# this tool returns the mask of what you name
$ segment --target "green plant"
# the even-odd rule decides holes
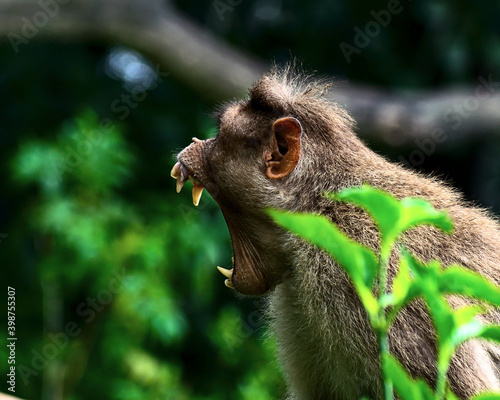
[[[381,235],[380,254],[376,254],[369,248],[349,238],[325,217],[320,215],[292,213],[270,209],[270,214],[280,225],[324,250],[340,264],[348,273],[368,315],[372,326],[378,337],[384,387],[384,399],[393,399],[394,389],[403,400],[457,399],[447,386],[446,375],[452,358],[458,345],[471,338],[480,338],[500,342],[500,326],[483,325],[475,316],[484,312],[484,307],[478,305],[452,310],[444,297],[452,293],[467,296],[500,307],[500,289],[478,274],[455,264],[443,269],[439,262],[433,261],[426,265],[417,260],[400,245],[399,269],[391,291],[387,292],[387,268],[390,255],[402,233],[419,225],[432,225],[450,233],[453,229],[452,221],[445,212],[436,210],[424,199],[410,198],[398,200],[386,192],[365,185],[361,187],[347,189],[337,194],[326,194],[331,199],[352,203],[366,210],[375,221]],[[437,362],[438,377],[435,391],[422,380],[413,380],[395,358],[389,353],[388,331],[399,310],[417,297],[421,297],[426,301],[436,329],[438,353]],[[500,399],[500,394],[481,394],[474,399]]]

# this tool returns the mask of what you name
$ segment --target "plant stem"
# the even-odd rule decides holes
[[[448,366],[442,367],[439,366],[440,363],[438,363],[438,374],[436,386],[436,398],[440,400],[444,400],[445,399],[446,389],[446,382]]]
[[[379,281],[378,296],[379,298],[385,294],[387,289],[387,272],[388,266],[389,256],[384,254],[381,254],[380,258],[379,277]]]
[[[383,396],[384,400],[393,400],[394,398],[393,385],[391,380],[386,376],[384,367],[385,357],[390,354],[389,349],[388,337],[387,332],[379,331],[379,336],[380,358],[380,364],[382,369],[382,373],[384,384],[383,390],[384,394]]]
[[[384,394],[384,400],[393,400],[394,398],[393,385],[391,380],[386,375],[384,367],[385,359],[389,354],[388,329],[384,307],[380,306],[378,326],[377,333],[379,341],[380,362],[384,384],[383,390]],[[383,250],[380,257],[379,275],[378,301],[385,295],[387,288],[387,272],[389,255],[384,254]]]

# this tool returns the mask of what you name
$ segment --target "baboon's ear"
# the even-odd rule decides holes
[[[276,120],[272,127],[274,135],[272,139],[272,147],[270,151],[266,152],[265,156],[266,162],[266,173],[267,177],[274,179],[282,178],[290,174],[294,169],[299,161],[300,149],[300,140],[302,129],[300,122],[296,119],[292,117],[287,117]]]

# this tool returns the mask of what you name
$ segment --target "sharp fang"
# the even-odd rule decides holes
[[[183,175],[184,174],[179,174],[179,176],[177,178],[176,189],[177,193],[181,193],[180,192],[184,185],[186,181],[186,180]]]
[[[204,187],[202,185],[194,184],[193,187],[192,191],[193,203],[196,206],[198,206],[199,202],[203,192]]]
[[[221,267],[217,265],[217,269],[227,278],[229,278],[224,281],[225,286],[230,287],[228,288],[234,289],[234,287],[231,280],[232,279],[233,271],[234,269],[229,270]]]
[[[217,268],[224,276],[230,280],[231,278],[232,280],[233,269],[229,270],[221,267],[219,266],[217,266]]]
[[[195,137],[192,138],[193,142],[198,143],[203,141]]]
[[[180,162],[177,162],[172,169],[170,173],[170,176],[175,179],[177,179],[181,173],[180,170],[181,165]]]

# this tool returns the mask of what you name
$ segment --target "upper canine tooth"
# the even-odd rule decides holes
[[[198,206],[204,188],[202,185],[194,183],[192,191],[193,203],[196,206]]]
[[[181,165],[180,162],[177,162],[173,167],[170,173],[170,176],[175,179],[177,179],[180,174],[180,169]]]
[[[217,266],[217,268],[224,276],[230,280],[231,278],[232,280],[233,270],[234,269],[229,270],[221,267],[219,266]]]
[[[177,178],[176,189],[177,193],[180,193],[181,189],[183,188],[184,184],[187,180],[184,176],[183,174],[179,174],[179,175]]]

